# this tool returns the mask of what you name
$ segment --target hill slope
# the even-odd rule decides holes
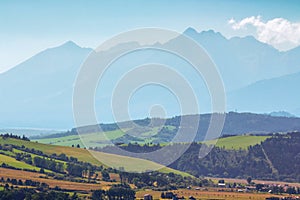
[[[141,125],[138,129],[131,124],[133,123],[125,122],[118,124],[101,124],[101,127],[106,131],[100,133],[94,132],[97,130],[95,126],[80,127],[81,131],[86,132],[79,137],[75,128],[70,132],[62,133],[54,135],[49,135],[44,137],[36,138],[36,140],[42,143],[68,146],[80,144],[82,147],[83,143],[88,147],[102,147],[111,143],[109,142],[120,143],[167,143],[171,141],[177,133],[181,118],[185,117],[189,117],[189,119],[198,118],[200,122],[198,132],[194,140],[195,142],[203,141],[210,122],[211,114],[180,116],[167,119],[163,127],[152,126],[148,126],[150,119],[136,120],[135,123]],[[279,132],[300,131],[300,118],[292,117],[276,117],[264,114],[242,113],[237,113],[231,112],[226,114],[226,118],[223,130],[221,135],[240,135],[252,133],[253,134],[266,134],[274,132]],[[189,135],[188,123],[185,128],[185,133]],[[208,139],[216,139],[213,137],[208,135]],[[118,128],[119,124],[122,128],[122,130]],[[158,121],[163,119],[154,119]]]
[[[213,144],[214,144],[218,147],[228,149],[235,149],[233,150],[245,149],[245,151],[248,147],[253,146],[257,144],[259,144],[264,141],[268,138],[272,137],[270,136],[258,136],[244,135],[242,136],[234,136],[222,138],[216,140],[204,142],[208,145]]]
[[[159,171],[167,173],[171,172],[185,176],[190,176],[189,174],[182,172],[166,167],[160,165],[156,163],[146,160],[141,159],[133,158],[111,154],[100,152],[93,152],[93,156],[89,151],[85,149],[79,148],[75,148],[62,146],[58,146],[43,144],[11,138],[4,139],[0,138],[0,145],[12,145],[21,146],[23,145],[28,148],[31,149],[39,150],[49,155],[56,154],[58,155],[63,153],[69,157],[74,157],[81,161],[90,163],[94,165],[111,165],[108,167],[113,167],[117,169],[124,167],[123,168],[128,171],[137,171],[137,170],[142,172],[146,171],[150,169],[159,169]]]
[[[294,133],[282,134],[278,134],[266,139],[259,144],[250,147],[246,150],[235,150],[219,148],[214,148],[205,158],[200,158],[197,156],[199,152],[200,144],[194,144],[175,162],[170,166],[173,168],[188,172],[195,175],[238,178],[236,177],[245,178],[248,176],[255,178],[267,180],[276,180],[298,182],[300,181],[299,173],[300,167],[300,155],[299,151],[300,147],[300,132],[292,132]]]

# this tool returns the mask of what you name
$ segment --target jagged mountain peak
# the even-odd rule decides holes
[[[199,37],[210,37],[214,38],[218,37],[223,39],[227,39],[219,32],[217,32],[211,29],[202,31],[200,32],[199,32],[194,28],[190,27],[186,29],[183,33],[183,34],[191,37],[195,39],[196,36],[196,38]]]

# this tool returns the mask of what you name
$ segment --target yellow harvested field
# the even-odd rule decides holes
[[[191,190],[185,189],[178,189],[180,190],[176,190],[170,191],[179,196],[180,197],[184,196],[187,200],[189,196],[193,196],[197,199],[206,200],[250,200],[248,199],[255,200],[265,200],[266,197],[277,196],[277,195],[266,194],[252,193],[246,193],[230,192],[226,192],[214,190],[210,191]],[[154,199],[162,199],[160,198],[161,194],[161,191],[138,191],[136,195],[137,199],[143,199],[144,194],[150,194],[152,195]]]
[[[24,171],[18,170],[8,169],[4,168],[0,168],[0,177],[14,179],[14,178],[18,180],[20,179],[23,181],[30,179],[30,180],[47,183],[52,189],[56,186],[61,187],[59,188],[70,190],[87,191],[101,189],[105,189],[109,188],[112,184],[111,182],[107,182],[101,181],[100,184],[79,183],[75,182],[59,180],[42,178],[46,176],[43,174]]]
[[[291,186],[300,187],[300,183],[283,182],[279,181],[274,181],[258,180],[252,180],[252,182],[262,184],[272,184],[283,185],[287,185]],[[206,179],[210,179],[215,182],[216,182],[217,184],[218,180],[222,179],[223,180],[227,183],[234,183],[234,182],[236,183],[247,184],[247,183],[246,179],[242,179],[228,178],[219,178],[205,177]]]

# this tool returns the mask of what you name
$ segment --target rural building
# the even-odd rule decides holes
[[[225,181],[223,180],[219,180],[218,183],[218,187],[220,187],[225,188],[226,186]]]
[[[144,200],[153,200],[153,199],[152,195],[148,194],[145,194],[144,196]]]

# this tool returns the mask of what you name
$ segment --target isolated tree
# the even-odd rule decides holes
[[[110,176],[108,172],[104,170],[101,172],[102,176],[102,180],[105,181],[109,181],[110,180]]]
[[[12,179],[11,182],[13,185],[17,185],[18,183],[19,182],[15,179]]]
[[[95,173],[95,178],[94,178],[96,181],[99,175],[98,173]]]
[[[252,180],[253,179],[249,176],[247,179],[247,183],[250,184],[251,184]]]
[[[9,190],[9,185],[6,183],[4,187],[5,190]]]
[[[23,181],[21,180],[19,180],[18,183],[18,185],[23,185]]]

